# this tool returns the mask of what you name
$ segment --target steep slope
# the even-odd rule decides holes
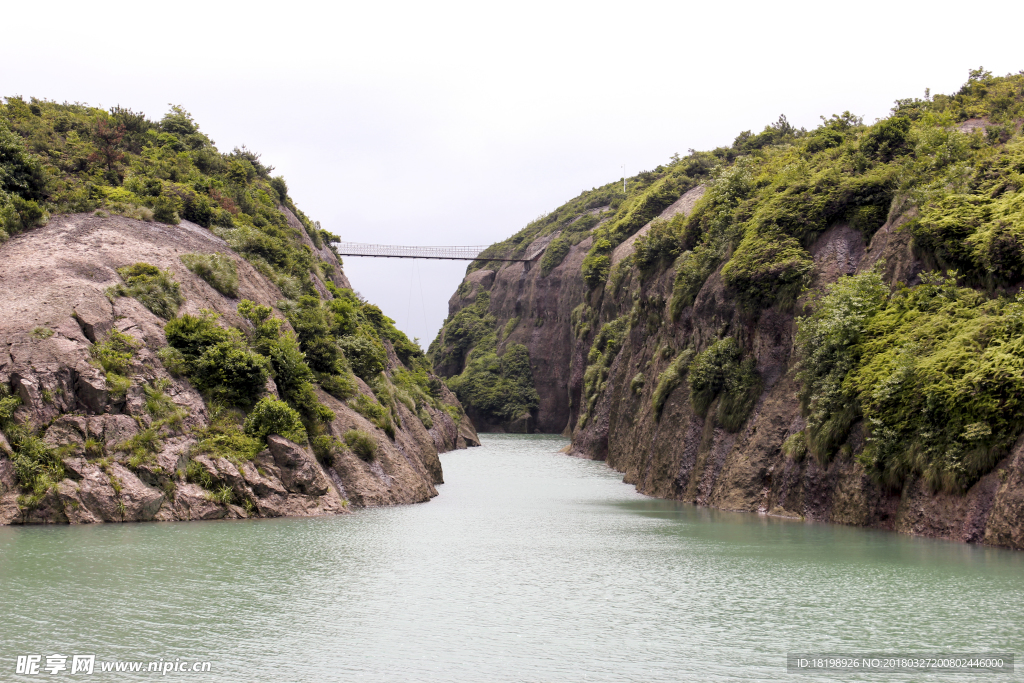
[[[152,159],[179,137],[143,147],[136,157],[125,147],[112,175],[101,157],[99,175],[116,185],[98,185],[87,169],[57,179],[42,172],[34,199],[17,182],[4,185],[7,227],[15,236],[0,245],[0,491],[0,523],[77,523],[337,514],[352,505],[369,506],[422,502],[434,496],[443,476],[437,453],[476,444],[475,432],[452,393],[432,375],[423,354],[377,308],[356,296],[318,226],[296,212],[281,179],[271,179],[265,167],[235,176],[205,176],[193,163],[206,155],[205,165],[229,159],[204,141],[192,152],[174,151],[176,182]],[[3,180],[18,178],[18,168],[49,168],[7,133]],[[106,113],[49,104],[34,126],[69,119],[85,126]],[[188,209],[175,190],[185,180],[193,206],[204,204],[219,217],[207,227],[180,218]],[[60,194],[81,192],[104,210],[63,214]],[[108,200],[133,179],[159,193],[142,196],[127,192]],[[267,205],[274,184],[285,200]],[[153,222],[151,213],[163,206],[165,222]],[[212,199],[232,209],[210,209]],[[19,214],[38,210],[35,222]]]
[[[870,526],[1015,547],[1024,546],[1023,372],[1020,284],[1024,279],[1024,162],[1020,123],[1024,113],[1024,74],[998,78],[978,69],[957,95],[898,101],[891,117],[867,127],[847,111],[810,132],[794,129],[782,118],[759,134],[742,133],[730,147],[690,154],[631,179],[628,195],[615,183],[583,194],[483,255],[540,254],[528,265],[475,262],[451,304],[451,315],[430,353],[471,414],[486,413],[493,429],[534,429],[571,434],[573,454],[606,460],[644,493],[718,507]],[[503,356],[518,342],[529,359],[538,400],[514,406],[527,420],[478,402],[488,386],[505,379]]]

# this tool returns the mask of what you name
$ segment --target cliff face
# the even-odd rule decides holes
[[[794,349],[796,327],[793,314],[769,310],[752,322],[731,302],[718,272],[709,278],[690,309],[660,337],[635,328],[609,368],[606,391],[598,398],[591,419],[573,434],[572,454],[605,460],[641,493],[721,508],[820,521],[875,527],[960,541],[1024,548],[1024,504],[1020,483],[1024,470],[1024,439],[991,471],[964,493],[933,492],[921,478],[909,482],[900,490],[887,489],[871,478],[855,458],[864,449],[864,424],[854,424],[849,449],[824,466],[811,456],[798,461],[786,454],[782,444],[808,426],[801,410]],[[631,387],[631,379],[641,373],[653,379],[665,371],[672,359],[660,357],[659,346],[667,344],[680,348],[713,340],[726,329],[750,347],[764,388],[740,430],[730,432],[714,419],[716,403],[703,416],[695,410],[683,385],[668,395],[659,420],[649,408],[657,382],[647,381],[638,392]],[[823,288],[845,275],[868,271],[881,261],[893,282],[913,281],[923,267],[911,248],[909,236],[898,229],[906,220],[902,216],[884,225],[867,245],[859,233],[842,223],[826,231],[810,248],[815,260],[815,288]],[[641,288],[643,299],[668,300],[672,281],[664,276]],[[574,391],[583,391],[580,373]],[[669,319],[668,309],[658,313]]]
[[[58,458],[63,477],[33,495],[17,477],[12,442],[0,435],[0,523],[73,523],[324,515],[344,512],[349,505],[370,506],[420,502],[435,496],[443,475],[437,453],[476,444],[474,429],[463,416],[457,423],[458,400],[442,386],[439,401],[412,409],[397,401],[394,438],[346,402],[316,388],[316,399],[334,413],[323,434],[337,439],[329,457],[319,460],[308,447],[271,434],[264,450],[250,458],[233,459],[196,451],[197,444],[215,420],[209,404],[188,379],[170,372],[157,354],[168,347],[163,321],[132,296],[108,297],[107,289],[122,282],[115,269],[142,261],[172,274],[185,298],[178,315],[201,315],[204,310],[220,314],[219,325],[244,329],[249,324],[237,312],[241,299],[272,307],[287,297],[213,232],[187,221],[172,225],[84,213],[53,217],[48,224],[0,246],[0,383],[21,400],[9,424],[29,424]],[[238,289],[236,297],[223,296],[182,264],[182,254],[225,254],[238,268]],[[131,384],[122,394],[113,388],[95,358],[95,348],[117,330],[138,343],[125,373]],[[297,230],[335,284],[348,286],[335,255],[310,243],[299,226]],[[376,446],[374,457],[367,459],[340,445],[353,429],[368,434]],[[179,423],[158,427],[151,401],[162,395],[181,416]],[[373,389],[355,377],[356,397],[376,404]],[[387,375],[406,369],[388,342]],[[313,275],[315,287],[328,299],[332,296],[319,275]],[[267,385],[267,395],[279,395],[272,381]],[[282,206],[290,222],[299,222]]]
[[[986,77],[984,89],[973,79],[956,96],[898,102],[893,117],[868,128],[846,112],[812,132],[794,130],[782,119],[759,135],[741,134],[732,147],[692,155],[632,179],[628,195],[615,183],[584,194],[481,255],[450,302],[450,319],[430,350],[470,412],[487,429],[561,432],[572,437],[571,454],[605,461],[645,494],[727,509],[872,527],[1024,549],[1024,408],[1016,400],[1021,391],[1020,285],[1024,276],[1021,199],[1019,122],[988,107],[988,98],[1005,89],[1013,111],[1024,110],[1019,77]],[[494,420],[494,408],[482,412],[467,387],[497,381],[472,363],[488,343],[480,329],[497,330],[496,358],[516,343],[527,350],[538,398],[527,421]],[[960,172],[974,174],[956,186],[952,164],[935,143],[959,148]],[[486,257],[532,257],[531,263],[503,265]],[[964,213],[966,204],[992,213]]]
[[[497,270],[485,269],[475,271],[466,277],[465,284],[449,301],[450,316],[454,316],[463,308],[474,303],[482,292],[490,293],[488,313],[494,316],[497,328],[508,333],[496,344],[499,355],[512,344],[524,344],[529,350],[533,380],[539,399],[537,407],[527,416],[517,420],[498,420],[470,405],[465,408],[479,431],[569,433],[573,399],[567,389],[572,379],[574,355],[581,353],[585,347],[572,336],[572,310],[587,293],[580,274],[580,266],[590,244],[590,239],[572,247],[564,261],[543,278],[538,263],[514,263]],[[463,370],[465,358],[461,357],[436,368],[442,376],[457,375]]]

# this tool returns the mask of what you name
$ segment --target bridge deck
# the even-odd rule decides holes
[[[387,245],[347,242],[333,242],[340,256],[352,256],[394,258],[436,259],[449,260],[476,260],[487,246],[413,246]],[[523,261],[527,259],[488,258],[487,260],[512,262]]]

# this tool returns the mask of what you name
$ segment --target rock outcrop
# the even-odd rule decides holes
[[[522,342],[528,349],[540,403],[529,429],[572,436],[571,455],[605,461],[643,494],[725,509],[878,528],[967,542],[1024,548],[1024,437],[991,472],[962,494],[935,492],[920,479],[912,479],[901,490],[887,490],[869,476],[855,457],[864,446],[864,425],[855,425],[847,448],[824,467],[811,457],[796,459],[784,453],[783,442],[805,428],[796,376],[795,315],[783,308],[767,308],[754,317],[743,311],[725,285],[719,265],[676,321],[670,311],[674,272],[671,267],[641,278],[635,270],[622,280],[587,289],[580,267],[593,242],[590,237],[571,247],[561,264],[544,276],[536,264],[515,263],[471,272],[449,303],[451,317],[478,300],[479,292],[489,292],[488,312],[499,330],[515,319],[515,328],[498,346]],[[739,431],[731,432],[693,410],[685,384],[669,394],[659,418],[650,408],[658,377],[673,359],[662,349],[707,348],[725,329],[752,352],[763,388],[751,413]],[[812,289],[819,292],[840,277],[877,269],[889,284],[917,284],[924,265],[914,249],[909,231],[901,229],[915,214],[912,210],[895,213],[869,240],[842,220],[820,234],[808,249],[814,261]],[[590,353],[601,324],[629,315],[637,318],[602,376],[594,405],[583,423],[585,374]],[[702,189],[696,188],[684,194],[660,215],[662,219],[691,210]],[[612,258],[617,264],[632,255],[637,236],[651,228],[649,223],[615,249]],[[588,310],[593,319],[574,318],[574,311]],[[443,374],[458,374],[462,367],[446,367]],[[483,429],[505,429],[507,425],[484,425]]]
[[[458,423],[444,410],[428,406],[430,428],[401,404],[401,424],[392,439],[346,403],[317,390],[318,399],[336,415],[325,431],[340,441],[352,427],[370,434],[378,446],[370,463],[345,450],[325,465],[308,448],[271,434],[267,449],[252,460],[235,461],[191,454],[197,432],[210,424],[211,417],[203,397],[186,379],[170,374],[156,354],[167,345],[162,321],[134,298],[108,297],[105,290],[121,281],[114,269],[142,261],[172,272],[185,299],[180,313],[216,312],[228,326],[244,326],[236,307],[242,298],[274,307],[285,297],[279,289],[211,231],[185,221],[175,226],[117,217],[76,214],[53,217],[46,226],[19,236],[0,246],[0,382],[21,398],[13,421],[43,428],[43,443],[62,455],[65,478],[33,496],[18,486],[9,440],[0,434],[0,524],[156,521],[337,514],[352,505],[361,506],[422,502],[438,494],[435,486],[443,481],[438,452],[479,444],[472,426],[465,417]],[[132,385],[123,394],[112,390],[89,350],[116,329],[140,343],[129,368]],[[183,416],[178,426],[164,427],[148,457],[130,459],[125,443],[148,435],[153,422],[142,387],[158,383]],[[222,253],[234,260],[239,274],[238,298],[224,296],[181,264],[182,253]],[[349,286],[331,250],[314,248],[291,212],[281,208],[336,284]],[[453,394],[442,388],[441,404],[459,406]],[[326,299],[331,295],[316,274],[314,283]],[[372,390],[359,380],[358,391],[372,398]],[[388,370],[402,366],[392,351]]]

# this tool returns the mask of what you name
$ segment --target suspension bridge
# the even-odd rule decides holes
[[[387,245],[351,242],[333,242],[339,256],[421,259],[457,260],[477,260],[479,255],[488,247],[484,246],[415,246]],[[508,258],[484,257],[489,261],[518,262],[528,262],[529,258]]]

